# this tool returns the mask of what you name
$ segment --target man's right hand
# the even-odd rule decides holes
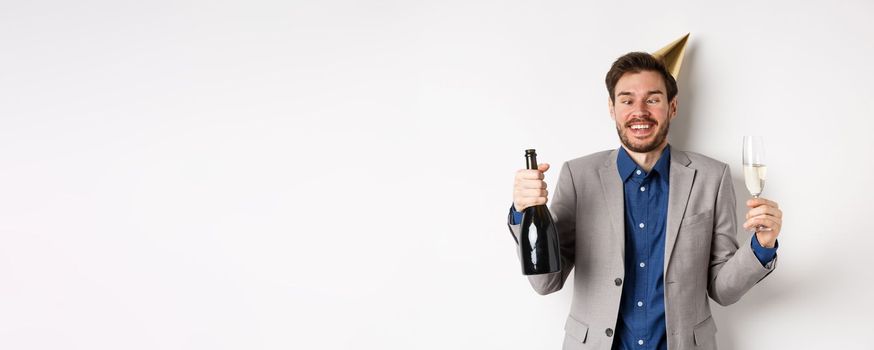
[[[538,165],[538,170],[528,169],[522,169],[517,171],[515,176],[514,193],[514,208],[520,212],[531,206],[546,204],[548,192],[546,183],[543,181],[545,172],[549,169],[549,163],[543,163]]]

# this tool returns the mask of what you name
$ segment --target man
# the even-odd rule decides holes
[[[755,234],[738,242],[736,225],[735,198],[729,165],[699,154],[673,149],[668,142],[669,124],[677,115],[677,84],[662,62],[648,53],[634,52],[616,59],[607,75],[606,83],[609,94],[609,110],[621,142],[621,148],[593,154],[565,162],[560,171],[557,187],[550,205],[561,244],[561,272],[529,276],[529,282],[540,295],[560,290],[571,271],[575,271],[573,302],[565,326],[564,349],[715,349],[716,326],[711,316],[708,297],[722,305],[731,305],[776,267],[777,237],[781,231],[782,213],[775,202],[762,198],[749,200],[744,229]],[[518,239],[522,212],[526,207],[548,203],[543,174],[550,166],[541,163],[537,170],[518,170],[515,177],[513,206],[508,219],[511,231]]]

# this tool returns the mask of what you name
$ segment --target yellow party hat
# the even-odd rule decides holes
[[[664,64],[675,80],[678,80],[685,51],[686,44],[690,33],[687,34],[662,48],[651,54],[657,58],[663,60]]]

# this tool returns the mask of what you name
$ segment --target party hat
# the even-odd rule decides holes
[[[651,54],[657,58],[663,60],[664,64],[675,80],[678,80],[685,51],[687,41],[690,33],[687,34],[662,48]]]

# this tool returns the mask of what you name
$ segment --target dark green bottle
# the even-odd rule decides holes
[[[558,235],[552,216],[546,205],[538,205],[526,208],[522,213],[521,231],[518,244],[524,275],[534,275],[558,272],[561,268]],[[529,149],[525,151],[527,169],[538,169],[535,149]]]

